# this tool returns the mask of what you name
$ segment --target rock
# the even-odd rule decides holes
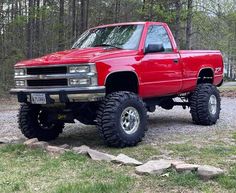
[[[88,151],[88,155],[90,156],[92,160],[99,161],[111,161],[115,159],[116,157],[112,155],[105,153],[100,152],[95,150],[89,149]]]
[[[172,167],[176,168],[177,165],[186,164],[184,161],[178,160],[171,160],[171,163]]]
[[[8,142],[10,141],[5,138],[1,138],[0,140],[0,144],[5,144],[10,143]]]
[[[38,141],[40,142],[36,142],[28,145],[28,147],[33,148],[31,149],[35,149],[39,148],[45,150],[48,145],[48,143],[43,141]]]
[[[149,161],[146,163],[140,166],[137,166],[136,169],[136,173],[139,174],[153,174],[160,175],[164,173],[167,169],[171,167],[171,162],[168,160],[152,160],[154,161]]]
[[[216,177],[225,173],[224,172],[222,169],[211,166],[205,165],[202,166],[199,166],[197,172],[198,176],[203,180],[208,180]]]
[[[83,145],[79,147],[75,147],[71,149],[76,153],[81,154],[87,154],[90,149],[88,146],[84,145]]]
[[[65,149],[60,147],[54,146],[47,146],[46,149],[49,153],[56,154],[62,154],[66,152],[67,151],[69,151]]]
[[[142,165],[142,162],[140,162],[130,157],[123,154],[119,154],[114,160],[111,161],[115,163],[120,163],[126,165],[135,165],[137,166]]]
[[[59,146],[61,148],[67,149],[70,149],[70,146],[68,144],[64,144]]]
[[[5,137],[0,139],[0,144],[17,144],[21,142],[23,140],[18,138],[18,137],[11,136],[13,137]]]
[[[28,146],[28,145],[38,142],[38,139],[37,138],[33,138],[31,139],[30,139],[24,142],[23,144]]]
[[[158,160],[162,159],[166,160],[170,160],[173,159],[169,156],[165,155],[156,155],[149,158],[150,162],[152,160]]]
[[[236,160],[236,156],[232,156],[228,158],[231,160]]]
[[[177,172],[189,172],[196,171],[198,169],[199,165],[191,164],[177,164],[175,168]]]

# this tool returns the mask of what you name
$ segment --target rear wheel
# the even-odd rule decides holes
[[[129,92],[122,91],[120,92],[116,92],[109,95],[106,98],[102,103],[98,111],[97,116],[97,124],[100,134],[104,140],[107,145],[115,147],[121,147],[134,146],[141,141],[144,136],[147,124],[147,113],[146,108],[144,104],[140,98],[136,94]]]
[[[28,138],[38,138],[38,140],[47,141],[56,139],[62,131],[64,127],[64,123],[59,121],[55,122],[56,121],[53,122],[49,121],[48,114],[48,112],[40,107],[39,105],[23,104],[22,104],[19,112],[18,119],[19,127],[24,136]]]
[[[190,98],[190,110],[192,117],[194,123],[202,125],[212,125],[216,123],[219,118],[221,108],[221,104],[219,92],[215,86],[211,84],[206,83],[204,84],[199,84],[196,89],[193,93]]]

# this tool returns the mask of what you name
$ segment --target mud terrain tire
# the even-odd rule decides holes
[[[39,105],[23,104],[22,104],[19,111],[18,117],[18,121],[19,127],[21,131],[24,136],[30,139],[32,138],[36,138],[41,141],[48,141],[56,139],[62,131],[64,127],[64,123],[60,122],[55,123],[51,124],[47,123],[47,121],[45,117],[47,117],[45,113],[42,113],[42,112]]]
[[[212,125],[216,123],[219,118],[220,114],[221,106],[221,101],[220,97],[219,92],[215,86],[211,84],[206,83],[204,84],[199,84],[196,89],[192,94],[190,98],[190,114],[191,112],[193,122],[200,125]]]
[[[135,93],[123,91],[115,92],[107,96],[102,102],[97,113],[97,126],[100,134],[104,141],[108,146],[117,147],[128,147],[137,145],[141,141],[144,136],[147,125],[147,111],[145,106],[142,100]]]

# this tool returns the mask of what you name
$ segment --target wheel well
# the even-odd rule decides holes
[[[113,92],[120,91],[128,91],[136,93],[138,93],[138,79],[135,73],[134,72],[130,72],[126,71],[128,72],[116,72],[111,74],[107,77],[105,85],[106,87],[106,94],[109,94]]]
[[[214,75],[213,70],[210,68],[205,68],[207,69],[202,69],[199,74],[197,84],[206,83],[211,83],[211,84],[213,83]]]

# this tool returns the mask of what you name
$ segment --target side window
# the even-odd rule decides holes
[[[167,32],[163,26],[153,25],[149,27],[147,36],[145,44],[145,47],[146,49],[149,44],[162,44],[164,48],[165,51],[163,52],[171,52],[173,51],[172,47],[171,42],[167,33]]]

